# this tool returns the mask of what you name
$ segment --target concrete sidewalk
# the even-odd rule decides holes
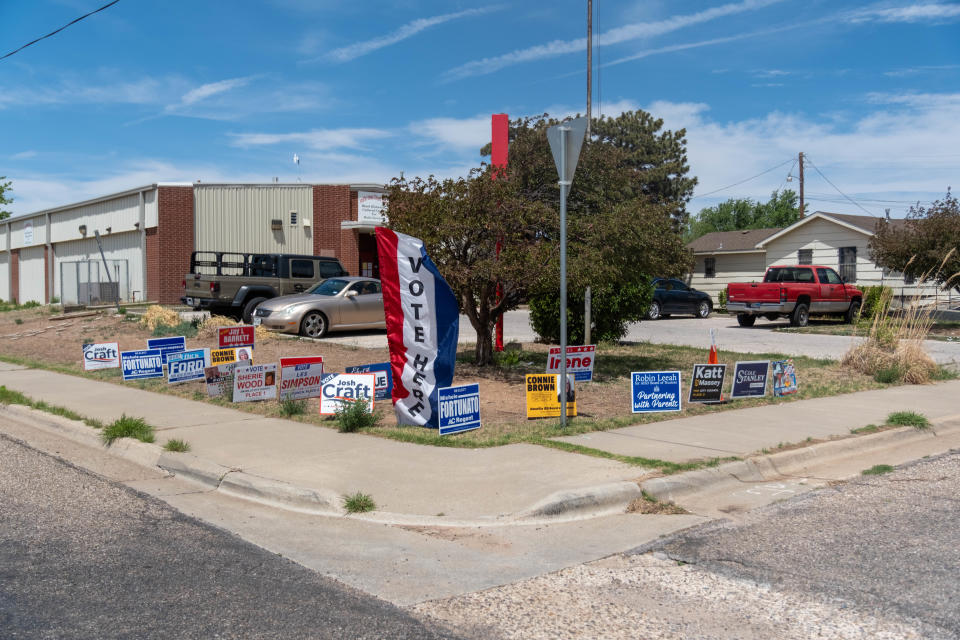
[[[169,471],[242,496],[306,511],[341,513],[340,496],[359,491],[373,496],[378,512],[367,517],[386,522],[500,524],[541,519],[569,512],[570,517],[619,511],[641,492],[636,481],[646,470],[609,460],[525,444],[483,449],[463,449],[414,445],[286,420],[260,417],[246,412],[88,379],[0,363],[0,384],[38,399],[108,423],[125,414],[144,418],[157,429],[157,445],[173,437],[185,440],[192,446],[189,454],[160,453],[159,447],[143,445],[144,455]],[[712,414],[566,438],[562,440],[617,453],[676,461],[722,456],[745,456],[766,447],[835,435],[848,435],[851,428],[882,422],[889,412],[915,409],[935,421],[960,418],[960,380],[928,386],[903,387]],[[95,432],[84,426],[84,436],[91,440]]]

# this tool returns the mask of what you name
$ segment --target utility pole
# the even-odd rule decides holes
[[[591,118],[592,96],[592,0],[587,0],[588,15],[587,16],[587,86],[586,109],[587,124],[586,127],[586,138],[589,139],[591,134]]]
[[[799,206],[801,217],[805,217],[804,200],[804,165],[803,161],[804,153],[799,151]]]

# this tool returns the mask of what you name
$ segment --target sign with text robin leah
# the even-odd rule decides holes
[[[561,409],[561,399],[558,387],[559,374],[527,374],[525,379],[526,383],[526,414],[528,419],[537,418],[560,417]],[[573,375],[568,374],[565,387],[567,394],[567,417],[573,417],[577,415],[576,399]]]
[[[289,357],[280,359],[281,379],[279,394],[280,399],[302,399],[320,396],[322,387],[323,369],[323,356],[308,356],[306,357]]]
[[[694,364],[693,377],[688,402],[720,402],[722,398],[722,392],[726,368],[726,364]]]
[[[566,346],[567,367],[566,372],[573,375],[578,382],[587,381],[592,381],[596,346],[592,345],[583,345],[579,346]],[[561,347],[550,347],[547,362],[546,373],[560,373],[562,363],[560,357]]]
[[[439,435],[446,435],[480,428],[481,424],[480,414],[479,385],[475,383],[466,385],[438,389],[439,429]]]
[[[110,343],[93,343],[83,344],[83,358],[85,370],[96,370],[110,368],[116,368],[120,366],[119,355],[119,347],[117,342]]]
[[[237,365],[235,362],[211,366],[204,369],[204,373],[207,392],[209,397],[224,397],[232,399],[232,395],[234,383],[234,372]]]
[[[334,415],[338,409],[347,403],[362,399],[366,401],[371,412],[374,406],[375,380],[374,374],[324,374],[319,412],[322,415]]]
[[[204,379],[204,370],[208,363],[209,357],[207,349],[196,349],[175,353],[171,353],[168,357],[167,363],[168,377],[168,383],[172,384],[194,380]]]
[[[773,396],[778,397],[794,394],[798,392],[798,383],[795,366],[792,359],[774,361],[771,363],[773,374]]]
[[[123,381],[163,377],[163,360],[159,349],[120,352]]]
[[[661,371],[657,372],[631,372],[632,413],[640,413],[670,411],[680,411],[682,394],[681,387],[681,373],[677,371]]]
[[[375,399],[378,401],[391,399],[393,385],[393,380],[390,362],[379,363],[355,366],[345,367],[345,373],[373,373],[376,377],[376,384]]]
[[[766,395],[766,387],[770,361],[745,361],[743,362],[736,362],[731,393],[731,398],[739,398],[762,397]]]
[[[261,365],[237,366],[234,373],[233,402],[256,401],[277,398],[277,387],[276,383],[277,367],[275,363]]]
[[[221,349],[227,348],[244,347],[255,347],[255,327],[252,325],[235,325],[237,326],[218,327],[218,344]]]

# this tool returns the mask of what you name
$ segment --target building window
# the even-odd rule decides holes
[[[841,247],[839,250],[839,272],[845,283],[856,283],[856,271],[857,251],[857,247]]]
[[[293,226],[297,226],[298,214],[296,211],[290,211],[290,225]]]
[[[798,264],[805,265],[809,265],[813,264],[813,249],[800,249],[798,252]]]
[[[903,275],[904,285],[908,286],[916,284],[915,283],[915,275],[905,274]]]
[[[294,278],[308,278],[312,279],[314,276],[314,265],[312,260],[300,260],[296,259],[291,261],[291,276]]]
[[[704,265],[705,269],[704,276],[710,278],[715,277],[716,273],[715,264],[716,260],[712,257],[708,257],[704,259]]]

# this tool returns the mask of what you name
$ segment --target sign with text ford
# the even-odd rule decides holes
[[[446,435],[480,428],[481,424],[480,413],[479,388],[477,383],[438,389],[439,427],[439,435]]]
[[[664,411],[673,412],[681,412],[681,371],[655,371],[653,372],[631,372],[631,381],[632,413],[660,412]]]
[[[169,354],[167,358],[168,384],[174,384],[194,380],[204,379],[204,370],[209,360],[209,354],[207,349],[197,349]]]

